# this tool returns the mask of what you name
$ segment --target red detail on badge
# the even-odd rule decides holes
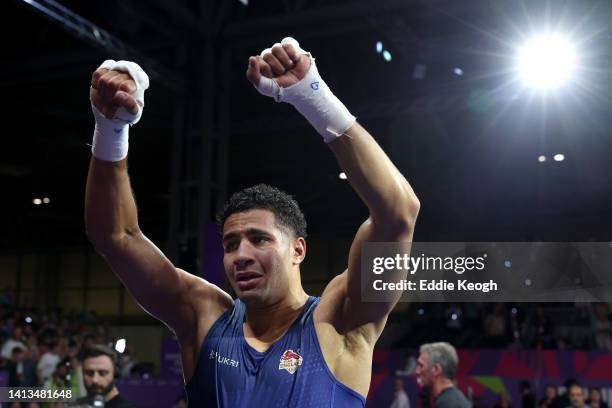
[[[303,359],[301,355],[294,351],[289,349],[284,352],[280,358],[279,370],[285,370],[291,374],[294,374],[298,367],[302,365]]]

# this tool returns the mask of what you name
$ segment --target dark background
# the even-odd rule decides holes
[[[189,121],[177,128],[176,114],[207,105],[215,127],[223,116],[227,142],[223,196],[259,181],[278,186],[296,196],[308,218],[311,237],[350,237],[368,213],[348,184],[337,177],[340,168],[320,138],[292,108],[260,96],[243,77],[248,58],[290,34],[317,57],[320,72],[332,89],[386,150],[414,188],[422,204],[414,240],[427,241],[560,241],[611,240],[612,234],[610,74],[612,3],[605,1],[405,1],[401,2],[309,1],[253,1],[246,7],[238,2],[110,1],[64,1],[60,3],[138,51],[137,62],[142,54],[165,68],[170,75],[153,76],[142,121],[131,131],[130,172],[139,207],[142,230],[161,246],[168,241],[171,229],[173,140],[189,132]],[[3,60],[0,87],[4,97],[2,143],[0,151],[0,251],[9,252],[37,247],[84,244],[83,198],[93,124],[88,98],[89,77],[102,60],[119,56],[43,15],[23,0],[2,3]],[[532,34],[551,28],[573,37],[581,62],[573,84],[553,93],[539,94],[523,87],[512,70],[517,46]],[[183,82],[186,89],[201,89],[199,98],[189,91],[174,92],[167,84]],[[387,63],[374,48],[379,40],[393,56]],[[413,79],[415,64],[426,65],[425,79]],[[34,206],[32,198],[48,196],[51,204]],[[565,162],[551,161],[555,153],[564,153]],[[536,160],[541,153],[549,158],[545,164]],[[465,72],[461,77],[452,72],[457,66]],[[215,130],[199,135],[204,141]]]

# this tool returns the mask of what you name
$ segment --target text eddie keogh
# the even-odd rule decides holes
[[[397,254],[393,257],[374,257],[372,271],[376,275],[380,275],[387,271],[407,271],[412,276],[418,271],[452,271],[459,275],[472,270],[482,271],[485,267],[486,254],[480,257],[452,257],[426,256],[422,254],[416,258],[406,254]],[[485,282],[471,282],[466,279],[460,279],[455,282],[444,279],[423,279],[412,281],[405,279],[395,282],[385,282],[381,279],[375,279],[372,283],[374,290],[379,291],[461,291],[486,293],[498,290],[498,284],[492,280]]]

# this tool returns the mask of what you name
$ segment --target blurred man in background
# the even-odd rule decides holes
[[[556,387],[551,384],[550,384],[545,387],[544,396],[545,397],[541,399],[538,405],[539,408],[547,408],[552,407],[553,402],[557,396],[557,392]]]
[[[396,378],[394,382],[395,394],[394,399],[391,404],[389,408],[410,408],[410,404],[408,396],[405,391],[405,386],[404,381],[400,378]]]
[[[571,386],[568,391],[568,395],[570,403],[566,408],[590,408],[585,401],[586,400],[583,389],[580,385],[576,383]]]
[[[456,386],[454,382],[459,362],[455,348],[451,344],[444,342],[424,344],[420,347],[420,353],[417,362],[417,367],[415,372],[418,384],[422,387],[429,389],[436,408],[471,408],[472,404]]]
[[[90,345],[84,349],[81,358],[85,387],[87,391],[87,396],[79,400],[77,403],[93,405],[94,401],[104,400],[104,408],[134,408],[134,405],[120,394],[115,384],[114,378],[117,359],[116,355],[113,350],[103,345]]]

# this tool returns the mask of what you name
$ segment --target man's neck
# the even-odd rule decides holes
[[[246,328],[245,334],[248,337],[254,337],[262,342],[270,343],[281,337],[288,328],[301,312],[308,298],[307,294],[301,289],[301,293],[284,297],[280,301],[270,305],[262,306],[247,306],[246,311],[246,320],[245,324]]]
[[[437,381],[433,384],[432,391],[433,398],[435,399],[446,389],[454,387],[454,385],[452,381],[448,379],[444,378]]]
[[[117,395],[119,394],[117,387],[115,386],[105,397],[105,401],[107,402],[109,401]]]

